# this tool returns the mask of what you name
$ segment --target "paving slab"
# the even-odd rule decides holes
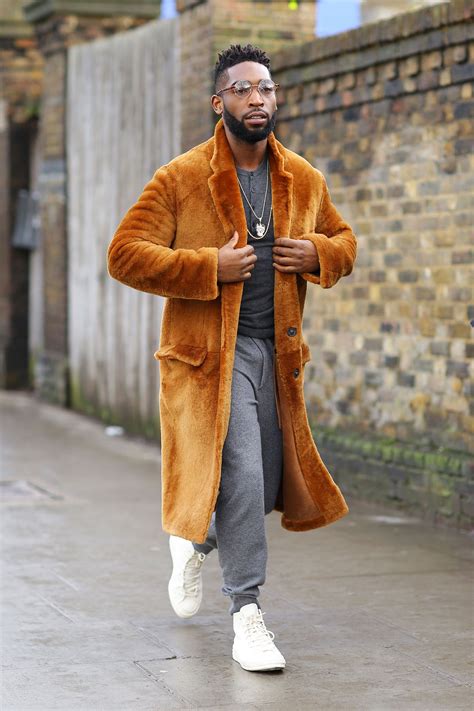
[[[158,711],[169,709],[296,711],[392,711],[473,711],[474,548],[472,535],[430,525],[420,519],[389,508],[348,499],[350,514],[330,526],[300,534],[283,530],[277,511],[267,516],[269,555],[267,579],[260,598],[267,625],[287,660],[286,670],[268,673],[246,673],[231,657],[232,627],[216,552],[209,555],[204,564],[204,600],[199,614],[187,621],[176,617],[169,604],[167,586],[171,568],[167,535],[161,529],[160,451],[157,446],[136,438],[107,436],[103,423],[41,402],[27,392],[0,392],[0,453],[2,681],[2,711]]]

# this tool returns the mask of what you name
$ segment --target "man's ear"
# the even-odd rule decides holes
[[[212,107],[216,114],[221,115],[222,115],[223,111],[222,100],[219,96],[215,95],[214,94],[211,98],[211,103]]]

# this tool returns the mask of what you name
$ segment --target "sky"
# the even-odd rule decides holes
[[[319,0],[317,7],[317,21],[316,34],[320,37],[336,34],[360,26],[360,17],[359,0]]]

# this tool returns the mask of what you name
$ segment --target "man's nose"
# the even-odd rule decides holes
[[[255,87],[252,87],[251,92],[249,98],[249,102],[253,105],[257,104],[261,105],[264,103],[261,95],[259,91],[257,86],[253,86]]]

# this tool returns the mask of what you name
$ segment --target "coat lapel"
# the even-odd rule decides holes
[[[214,149],[210,164],[213,173],[208,180],[209,189],[219,218],[224,229],[224,237],[223,244],[230,239],[235,229],[239,234],[238,247],[246,245],[246,219],[239,188],[233,155],[225,134],[222,118],[216,125],[214,136]]]
[[[291,221],[293,201],[292,197],[293,185],[293,175],[289,172],[285,170],[283,150],[283,146],[278,142],[273,133],[271,133],[268,138],[269,153],[272,187],[272,197],[274,228],[275,238],[284,236],[289,237],[291,230]]]

